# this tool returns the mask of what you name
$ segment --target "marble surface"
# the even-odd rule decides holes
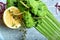
[[[4,40],[4,39],[1,33],[0,34],[0,40]]]
[[[1,33],[0,37],[1,39],[0,40],[21,40],[22,32],[21,32],[18,30],[13,30],[8,28],[4,25],[3,21],[0,21],[0,35]],[[31,29],[27,29],[26,40],[49,40],[47,38],[40,33],[34,28],[29,28]],[[58,11],[58,15],[57,16],[55,10],[56,12],[56,8],[53,6],[58,2],[60,2],[60,0],[56,1],[57,0],[41,0],[47,5],[48,9],[52,12],[50,13],[54,13],[52,14],[58,19],[56,20],[60,21],[60,15]],[[6,3],[6,0],[0,0],[1,3],[1,1],[5,3]]]
[[[2,38],[5,40],[21,40],[23,33],[18,30],[13,30],[8,28],[3,24],[1,20],[0,21],[0,33],[2,34]],[[27,29],[26,40],[47,40],[47,38],[46,38],[34,28],[29,28],[31,29]],[[0,38],[1,38],[1,37],[0,36]]]

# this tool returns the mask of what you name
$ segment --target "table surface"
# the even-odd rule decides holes
[[[13,30],[8,28],[3,24],[1,20],[0,21],[0,37],[1,39],[0,40],[21,40],[22,32],[21,32],[18,30]],[[47,38],[40,33],[34,28],[29,28],[31,29],[27,29],[26,40],[49,40]],[[60,22],[60,16],[59,11],[57,16],[55,11],[57,10],[56,9],[54,6],[56,3],[60,1],[60,0],[56,1],[57,0],[48,0],[50,1],[46,0],[42,0],[47,6],[50,11],[51,12],[52,12],[55,17],[56,17],[59,22]],[[6,0],[0,0],[1,3],[1,1],[5,3],[6,3]]]

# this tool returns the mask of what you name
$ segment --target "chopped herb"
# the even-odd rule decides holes
[[[14,19],[17,20],[17,17],[13,16]]]
[[[13,11],[9,10],[8,9],[9,13],[13,13]]]
[[[18,27],[16,26],[15,26],[16,28]]]
[[[14,25],[16,24],[12,24],[12,27],[16,26]]]

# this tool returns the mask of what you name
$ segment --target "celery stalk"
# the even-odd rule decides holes
[[[43,25],[38,25],[38,27],[36,27],[38,31],[39,31],[44,35],[47,37],[49,37],[49,38],[53,36],[49,34],[49,31],[48,33],[44,27],[43,29]]]
[[[44,30],[46,30],[49,35],[49,36],[48,35],[45,36],[48,38],[48,40],[52,39],[50,40],[59,39],[60,37],[59,35],[60,34],[60,30],[58,26],[59,26],[59,24],[58,21],[55,20],[55,21],[53,21],[55,19],[54,17],[52,18],[51,16],[52,16],[52,14],[48,14],[48,16],[46,15],[46,17],[42,21],[43,23],[41,27],[36,27],[36,28],[38,31],[43,32],[43,30],[42,31],[40,31],[41,28],[42,27],[42,29],[45,28]],[[42,33],[43,35],[45,35],[45,33]],[[50,35],[52,35],[52,37]],[[51,20],[50,17],[51,17]],[[40,25],[41,25],[41,24]],[[58,25],[57,24],[58,24]],[[49,31],[49,32],[48,31]],[[51,33],[51,34],[50,34]],[[48,36],[48,37],[47,36]],[[56,37],[57,36],[57,37]]]
[[[56,34],[58,36],[60,32],[55,28],[55,30],[53,29],[53,24],[51,24],[52,26],[51,26],[48,24],[47,23],[44,19],[43,21],[45,25],[48,25],[46,27],[44,26],[46,28],[51,32],[54,37],[55,37]],[[55,27],[55,26],[54,25],[54,27]],[[49,28],[50,28],[50,29],[49,30]],[[50,35],[51,35],[51,34],[50,33]]]
[[[49,20],[45,19],[44,20],[46,21],[46,25],[50,24],[49,25],[51,26],[47,26],[51,28],[51,30],[55,31],[58,32],[60,31],[57,29],[56,28]],[[59,31],[57,31],[57,30],[58,30]]]
[[[47,15],[55,24],[56,22],[56,26],[57,24],[60,28],[60,24],[53,15],[53,14],[48,11],[48,15]]]

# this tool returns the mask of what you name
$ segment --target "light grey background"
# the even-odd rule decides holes
[[[1,20],[0,23],[0,38],[3,38],[1,39],[0,40],[21,40],[21,38],[22,32],[21,32],[17,30],[13,30],[6,27],[2,22]],[[40,33],[34,28],[29,28],[31,29],[27,29],[26,40],[47,40],[47,38]],[[52,14],[58,19],[56,20],[60,21],[60,12],[58,10],[58,15],[56,15],[56,8],[53,6],[58,2],[60,2],[60,0],[56,1],[58,0],[41,0],[47,5],[48,9],[52,12],[50,13],[54,13]],[[0,0],[0,1],[4,1],[2,2],[6,3],[6,0]]]

